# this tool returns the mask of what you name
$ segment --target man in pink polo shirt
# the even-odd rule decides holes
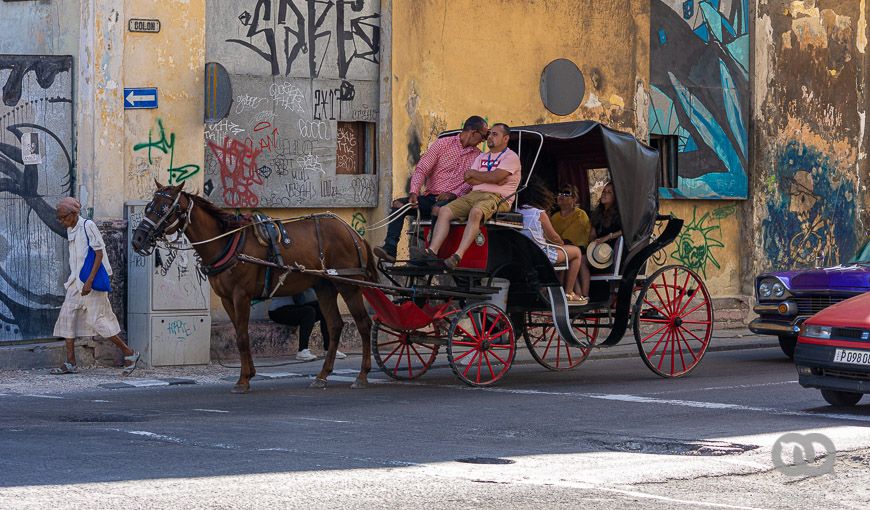
[[[464,123],[462,132],[456,135],[440,138],[434,141],[419,160],[411,179],[409,196],[395,200],[392,204],[391,214],[409,202],[420,208],[421,217],[425,219],[431,218],[433,207],[439,207],[471,191],[471,185],[465,182],[464,174],[481,152],[476,146],[485,140],[488,132],[487,122],[479,116],[471,116]],[[410,208],[406,213],[389,224],[384,245],[373,249],[374,254],[380,258],[391,262],[395,261],[397,247],[404,225],[406,216],[414,211]]]
[[[496,123],[490,131],[486,142],[491,152],[478,155],[470,169],[465,172],[465,182],[473,186],[471,192],[451,202],[440,209],[430,245],[424,255],[424,259],[437,259],[437,254],[449,232],[451,220],[467,221],[463,235],[456,252],[443,261],[449,269],[454,269],[460,262],[462,257],[480,231],[480,225],[499,211],[509,211],[521,178],[521,164],[518,155],[507,146],[510,136],[510,129],[505,123]]]

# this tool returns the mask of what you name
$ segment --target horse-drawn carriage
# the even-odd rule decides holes
[[[451,369],[465,383],[478,386],[493,384],[506,374],[514,359],[520,334],[535,360],[550,370],[572,369],[585,360],[591,349],[618,344],[631,322],[641,358],[651,370],[662,377],[680,377],[694,369],[703,358],[713,333],[712,300],[698,275],[684,266],[665,266],[649,274],[648,259],[675,239],[684,222],[676,217],[658,215],[658,153],[633,137],[593,122],[571,122],[512,129],[510,145],[522,159],[521,190],[535,174],[555,190],[559,184],[572,183],[588,195],[590,172],[610,174],[623,229],[609,270],[592,275],[589,303],[580,307],[568,303],[555,268],[539,246],[521,233],[522,221],[516,210],[498,214],[485,224],[457,269],[403,262],[376,265],[369,246],[349,225],[330,213],[276,221],[234,217],[199,197],[183,192],[181,186],[158,188],[131,240],[136,251],[145,254],[169,234],[185,233],[202,261],[204,270],[235,326],[242,364],[236,392],[246,392],[255,371],[249,348],[248,325],[251,299],[297,293],[314,285],[332,340],[323,368],[312,385],[323,388],[332,369],[342,324],[335,298],[341,293],[364,339],[362,366],[354,387],[366,387],[372,352],[379,367],[393,379],[415,379],[429,369],[444,346]],[[464,226],[456,223],[438,256],[451,254],[461,238]],[[412,239],[425,238],[430,225],[416,221]],[[246,234],[266,224],[269,230],[257,236]],[[363,304],[363,294],[375,312],[371,319]],[[271,244],[262,241],[271,234]]]
[[[554,267],[540,247],[521,233],[522,223],[515,199],[512,213],[500,213],[483,225],[475,244],[463,257],[459,267],[454,270],[399,261],[394,264],[378,264],[381,271],[393,284],[391,301],[383,289],[364,288],[364,294],[375,311],[372,344],[375,361],[386,374],[395,379],[413,379],[423,374],[434,362],[441,347],[446,347],[447,360],[458,378],[469,385],[489,385],[501,379],[511,366],[521,334],[534,360],[550,370],[572,369],[584,361],[592,348],[612,346],[621,341],[630,322],[641,357],[651,370],[662,377],[680,377],[696,367],[707,349],[713,329],[713,311],[707,290],[698,275],[684,266],[665,266],[648,275],[648,258],[675,239],[683,224],[681,219],[658,215],[658,153],[629,135],[593,122],[566,123],[513,128],[510,146],[520,155],[523,169],[520,191],[534,175],[554,189],[567,182],[588,193],[590,172],[608,174],[614,186],[624,235],[616,241],[612,266],[591,276],[590,303],[577,307],[567,301],[557,273],[567,267]],[[443,258],[452,253],[462,237],[464,225],[454,224],[439,256]],[[429,222],[415,222],[410,235],[412,243],[427,238]],[[509,282],[506,300],[493,298],[506,290],[503,282]],[[662,222],[658,235],[654,235],[656,222]]]

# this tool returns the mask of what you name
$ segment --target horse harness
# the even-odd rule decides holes
[[[332,213],[322,213],[296,218],[292,221],[310,220],[314,223],[321,269],[308,269],[296,262],[286,264],[280,252],[282,247],[290,247],[293,243],[284,226],[285,220],[275,220],[261,213],[256,213],[254,227],[255,236],[260,244],[268,249],[268,261],[239,252],[243,241],[233,247],[234,241],[244,230],[237,232],[229,243],[218,263],[211,266],[212,270],[223,271],[239,262],[266,266],[263,289],[260,299],[270,299],[284,283],[290,272],[316,274],[324,277],[357,276],[366,274],[363,259],[363,249],[359,242],[359,236],[348,224]],[[325,255],[320,222],[323,218],[340,220],[351,236],[358,255],[359,267],[334,269],[326,268]],[[271,284],[273,280],[273,268],[282,271],[273,287]],[[225,266],[220,266],[220,261],[224,261]]]

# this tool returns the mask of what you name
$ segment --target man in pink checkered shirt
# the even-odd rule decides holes
[[[440,138],[433,142],[420,159],[411,178],[409,196],[393,200],[391,214],[409,202],[420,208],[421,218],[431,218],[433,208],[441,206],[471,191],[471,186],[465,182],[464,175],[480,153],[477,146],[487,138],[488,126],[485,120],[478,116],[471,116],[465,121],[462,131],[457,135]],[[405,217],[413,212],[413,207],[389,224],[384,245],[373,250],[375,255],[390,262],[394,262],[401,233],[404,227]]]

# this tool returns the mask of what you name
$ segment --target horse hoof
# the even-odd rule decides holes
[[[352,382],[351,389],[364,389],[368,388],[368,382],[362,380],[356,379],[353,384]]]
[[[245,385],[237,384],[232,388],[231,393],[236,394],[245,394],[250,392],[250,385]]]
[[[318,389],[325,389],[327,386],[327,381],[324,379],[315,378],[313,382],[311,383],[309,387],[311,388]]]

